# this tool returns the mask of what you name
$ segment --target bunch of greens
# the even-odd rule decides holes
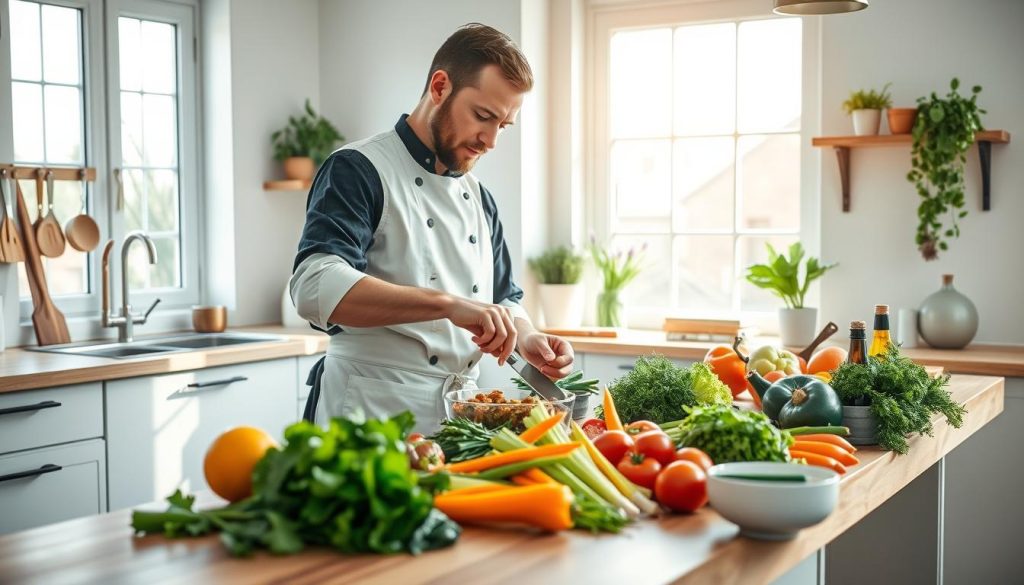
[[[278,162],[290,157],[311,157],[318,168],[334,149],[337,144],[345,140],[344,136],[327,120],[316,113],[307,98],[304,107],[304,113],[297,117],[291,115],[287,126],[272,133],[271,138],[273,145],[274,157]]]
[[[696,363],[687,368],[680,368],[662,355],[640,356],[630,372],[614,381],[608,389],[614,400],[620,419],[624,422],[647,420],[657,423],[678,420],[686,415],[685,408],[703,404],[729,404],[732,399],[731,393],[705,363]]]
[[[853,111],[861,109],[883,109],[891,107],[892,103],[891,96],[888,89],[891,84],[887,83],[879,93],[874,90],[862,90],[852,91],[847,100],[842,105],[847,114],[852,114]]]
[[[591,379],[583,380],[583,371],[577,370],[563,378],[555,381],[556,386],[567,392],[579,395],[584,394],[589,395],[598,394],[599,379]],[[533,390],[521,377],[515,377],[510,380],[521,390]]]
[[[950,393],[946,389],[950,375],[932,378],[924,368],[899,353],[898,347],[891,343],[886,353],[869,359],[867,364],[844,363],[835,370],[830,383],[845,405],[869,404],[878,421],[878,441],[881,446],[900,454],[905,454],[910,446],[906,436],[916,434],[931,435],[933,426],[931,420],[935,414],[942,414],[953,427],[960,428],[966,409],[952,400]]]
[[[582,276],[584,261],[584,256],[565,246],[561,246],[546,251],[541,256],[529,259],[528,264],[542,284],[577,284]]]
[[[168,536],[198,535],[219,529],[222,540],[233,555],[244,555],[256,548],[268,548],[272,553],[287,554],[301,551],[305,545],[329,546],[344,552],[417,553],[454,544],[460,532],[459,526],[433,507],[432,492],[444,488],[444,477],[430,477],[430,485],[420,486],[418,474],[411,469],[403,442],[414,422],[413,414],[406,412],[389,419],[354,420],[335,417],[326,429],[304,421],[286,428],[284,447],[270,449],[257,465],[253,474],[253,496],[220,509],[193,511],[194,497],[185,497],[178,491],[168,499],[170,506],[166,512],[133,511],[132,525],[137,533],[163,533]]]
[[[486,455],[493,450],[490,443],[499,429],[489,429],[481,424],[465,418],[444,419],[441,423],[441,429],[429,438],[434,441],[440,446],[444,453],[446,461],[451,463],[473,459]]]
[[[759,412],[737,410],[728,405],[717,404],[688,409],[688,416],[683,420],[661,426],[678,446],[698,448],[708,454],[716,464],[737,461],[789,461],[788,447],[794,442],[790,434],[775,427],[767,416]]]

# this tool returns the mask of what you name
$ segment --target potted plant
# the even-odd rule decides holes
[[[852,92],[847,100],[842,104],[845,111],[853,117],[854,134],[859,136],[866,135],[877,135],[879,130],[881,110],[891,106],[891,96],[887,90],[890,84],[886,84],[879,93],[874,90],[860,90]]]
[[[591,255],[602,276],[603,287],[597,302],[597,325],[605,327],[625,327],[623,312],[622,291],[641,271],[642,256],[646,248],[646,243],[638,249],[630,248],[625,254],[621,251],[611,252],[604,248],[598,247],[592,238],[590,247]]]
[[[580,327],[583,315],[583,289],[580,283],[583,269],[584,257],[568,247],[560,246],[546,251],[541,255],[528,261],[529,266],[539,281],[539,297],[546,327],[553,328],[565,328]]]
[[[915,123],[917,115],[917,107],[902,107],[898,108],[894,107],[887,108],[887,117],[890,133],[895,135],[900,134],[910,134]]]
[[[817,309],[804,307],[804,300],[810,284],[838,264],[821,264],[817,258],[808,257],[804,269],[804,278],[801,285],[799,276],[800,268],[805,252],[800,243],[796,242],[789,247],[789,256],[778,254],[770,244],[766,244],[769,256],[768,264],[753,264],[747,268],[746,280],[757,287],[768,290],[783,300],[786,306],[779,309],[780,336],[783,345],[793,347],[804,347],[812,341],[816,333]]]
[[[945,239],[959,237],[960,230],[957,222],[968,214],[964,207],[964,175],[965,153],[974,142],[975,133],[983,129],[980,117],[986,111],[977,107],[976,98],[982,87],[974,85],[970,98],[964,98],[958,94],[959,80],[953,77],[950,91],[944,100],[933,93],[927,98],[918,98],[918,114],[913,130],[912,167],[906,178],[914,184],[921,199],[918,209],[919,220],[915,242],[926,261],[938,258],[938,251],[949,249]],[[943,216],[948,215],[949,228],[943,229]]]
[[[289,116],[287,126],[271,134],[275,159],[283,163],[285,175],[288,179],[311,180],[317,168],[331,153],[337,144],[345,140],[344,136],[326,119],[316,114],[307,97],[302,116]]]

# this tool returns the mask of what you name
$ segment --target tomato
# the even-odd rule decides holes
[[[651,421],[641,420],[630,423],[625,426],[625,431],[631,435],[636,435],[650,431],[661,431],[660,427]]]
[[[601,434],[607,430],[606,424],[602,419],[590,418],[582,424],[581,428],[588,438],[593,441],[595,439]]]
[[[634,445],[634,439],[623,431],[612,430],[610,431],[605,431],[594,440],[594,445],[608,461],[614,465],[621,461],[628,451],[632,449]]]
[[[654,487],[655,495],[658,502],[674,511],[694,512],[707,503],[707,475],[699,466],[690,461],[676,461],[667,466],[657,477]]]
[[[637,435],[633,438],[634,444],[633,451],[655,459],[662,465],[666,465],[672,462],[675,458],[675,447],[672,441],[665,432],[659,431],[650,431]]]
[[[420,433],[412,433],[405,439],[409,443],[415,443],[424,440],[425,436]]]
[[[703,471],[707,472],[713,464],[712,459],[704,452],[699,449],[691,447],[684,447],[675,452],[675,461],[689,461],[698,465]]]
[[[656,481],[662,468],[661,464],[655,459],[636,453],[631,453],[619,462],[617,469],[630,481],[635,484],[644,488],[653,489]]]
[[[786,377],[786,375],[783,371],[779,370],[774,370],[769,372],[763,376],[766,381],[773,383],[781,379]]]

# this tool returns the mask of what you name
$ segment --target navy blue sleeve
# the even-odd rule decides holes
[[[381,219],[383,208],[383,187],[378,172],[366,156],[354,150],[347,149],[335,152],[326,160],[317,173],[308,196],[305,223],[293,266],[293,271],[309,256],[316,253],[325,253],[339,256],[357,270],[364,271],[367,265],[366,253],[373,241],[373,235]]]
[[[503,228],[498,216],[497,206],[491,193],[481,184],[481,202],[490,227],[491,239],[494,260],[493,281],[493,303],[499,303],[505,299],[519,303],[523,297],[523,291],[513,280],[511,259],[503,235]]]

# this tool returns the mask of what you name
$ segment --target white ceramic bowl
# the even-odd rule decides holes
[[[838,499],[840,475],[833,471],[820,467],[792,463],[770,462],[736,462],[716,465],[709,469],[707,490],[711,506],[723,517],[739,526],[743,535],[753,538],[772,540],[784,540],[794,538],[799,530],[821,522],[834,510]],[[792,475],[803,475],[807,482],[788,482],[736,479],[719,477],[726,474]]]

